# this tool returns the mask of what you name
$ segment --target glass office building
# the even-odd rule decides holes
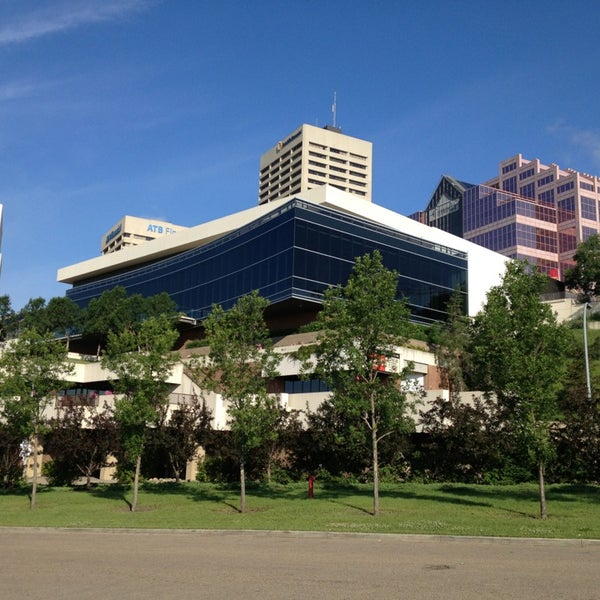
[[[129,294],[152,295],[166,291],[187,316],[200,320],[208,314],[213,304],[220,304],[226,309],[234,304],[238,298],[255,290],[270,301],[271,305],[294,299],[319,305],[328,286],[346,283],[356,257],[375,250],[380,250],[385,266],[399,271],[399,293],[408,300],[413,320],[417,322],[428,323],[445,319],[445,306],[449,296],[457,288],[463,295],[466,308],[468,293],[468,260],[467,253],[430,240],[404,233],[386,225],[342,211],[296,198],[282,203],[271,211],[205,244],[164,257],[152,258],[147,261],[76,279],[66,295],[82,306],[115,286],[123,286]]]
[[[531,264],[536,265],[539,270],[554,277],[558,276],[558,240],[556,207],[552,204],[534,200],[482,185],[478,185],[465,190],[463,203],[464,217],[464,238],[477,244],[514,258],[527,261]]]
[[[449,176],[445,175],[441,179],[429,202],[425,211],[420,211],[409,216],[413,219],[425,224],[448,232],[459,237],[463,237],[463,196],[466,190],[474,185],[465,182],[459,181]]]
[[[565,271],[574,266],[574,255],[579,244],[600,231],[600,177],[570,169],[563,169],[553,163],[549,165],[542,164],[539,159],[529,160],[518,154],[499,163],[497,176],[479,185],[468,185],[447,176],[443,177],[426,209],[410,217],[420,222],[452,233],[511,258],[523,259],[557,280],[564,280]]]

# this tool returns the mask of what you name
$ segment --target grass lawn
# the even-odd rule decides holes
[[[316,482],[314,499],[308,499],[306,484],[250,486],[247,493],[247,514],[239,513],[239,493],[237,488],[204,483],[148,484],[141,485],[137,511],[131,514],[127,502],[131,497],[131,488],[114,485],[100,486],[90,490],[44,487],[38,488],[36,509],[29,510],[29,487],[0,491],[0,526],[64,527],[288,530],[309,530],[333,532],[432,534],[441,535],[600,539],[600,487],[589,485],[550,485],[547,490],[549,519],[539,520],[538,490],[535,484],[504,486],[484,486],[453,484],[387,484],[382,486],[380,497],[381,515],[372,517],[372,491],[369,485],[337,486]]]

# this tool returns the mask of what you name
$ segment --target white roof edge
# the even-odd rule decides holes
[[[474,315],[480,308],[489,287],[498,284],[505,264],[509,259],[495,252],[439,229],[433,228],[388,209],[328,185],[323,185],[299,194],[283,198],[198,225],[171,235],[90,259],[58,270],[57,281],[64,283],[72,283],[80,279],[100,275],[104,273],[168,256],[206,244],[275,210],[293,198],[298,198],[314,204],[319,204],[386,226],[423,240],[467,253],[469,265],[469,314]]]
[[[268,204],[254,207],[192,227],[178,231],[174,234],[122,249],[116,252],[102,255],[59,269],[57,273],[57,282],[72,283],[83,277],[94,276],[119,268],[123,268],[151,260],[169,256],[205,244],[266,214],[281,204],[281,199]]]

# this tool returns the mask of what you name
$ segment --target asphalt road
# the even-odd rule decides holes
[[[98,530],[70,530],[19,528],[0,528],[0,596],[1,600],[26,599],[142,599],[167,598],[279,600],[284,599],[446,599],[600,599],[600,541],[523,540],[488,538],[453,538],[417,536],[266,532]]]

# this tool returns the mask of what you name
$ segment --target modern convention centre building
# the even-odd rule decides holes
[[[301,192],[134,246],[127,247],[58,270],[58,281],[72,285],[66,295],[82,307],[106,291],[120,285],[130,294],[154,295],[166,291],[191,322],[198,323],[209,314],[213,303],[229,308],[242,296],[256,290],[271,302],[267,315],[272,329],[291,329],[312,320],[322,301],[324,291],[328,286],[345,284],[357,257],[376,250],[380,251],[385,265],[399,271],[399,292],[407,299],[413,321],[425,324],[444,320],[448,297],[457,289],[463,294],[465,311],[472,315],[479,311],[490,287],[500,283],[507,259],[499,254],[444,231],[430,227],[349,193],[324,185]]]

